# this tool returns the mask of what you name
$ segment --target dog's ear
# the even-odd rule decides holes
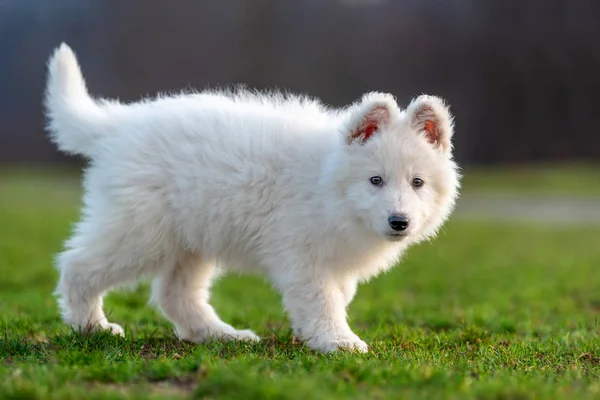
[[[375,135],[380,133],[384,129],[389,126],[391,120],[399,115],[400,111],[394,98],[388,94],[373,92],[364,95],[361,100],[352,106],[349,111],[349,118],[345,126],[346,132],[346,139],[348,144],[364,144]]]
[[[449,153],[452,149],[451,139],[453,134],[454,127],[453,122],[453,117],[450,112],[448,107],[442,99],[435,96],[421,95],[411,102],[406,111],[406,114],[412,129],[426,138],[428,142],[434,146],[443,153]]]

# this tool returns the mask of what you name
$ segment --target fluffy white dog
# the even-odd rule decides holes
[[[121,326],[108,322],[103,310],[103,295],[111,288],[147,277],[153,278],[153,298],[183,340],[199,342],[211,339],[260,340],[251,330],[238,330],[221,320],[209,302],[210,287],[217,270],[257,271],[266,275],[281,294],[295,334],[312,349],[328,352],[343,348],[366,352],[369,347],[349,328],[346,311],[358,284],[393,266],[407,247],[435,234],[454,208],[459,186],[459,172],[452,156],[453,119],[441,98],[422,95],[401,111],[392,95],[372,92],[344,109],[332,109],[313,99],[289,95],[215,91],[164,97],[127,104],[90,97],[73,51],[63,43],[49,60],[45,102],[51,139],[63,152],[83,155],[91,161],[84,178],[85,195],[82,216],[56,262],[61,274],[57,289],[65,322],[85,331],[105,329],[122,335]],[[243,301],[244,292],[231,301]]]

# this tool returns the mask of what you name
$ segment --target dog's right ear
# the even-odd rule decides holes
[[[448,107],[442,99],[436,96],[421,95],[411,102],[406,111],[412,128],[426,139],[430,144],[443,153],[450,153],[452,149],[451,138],[452,138],[454,126],[453,121],[453,117]]]
[[[381,93],[373,92],[363,95],[361,101],[351,107],[349,111],[349,118],[345,127],[346,131],[346,140],[348,144],[364,144],[373,137],[389,126],[391,120],[399,115],[400,111],[392,95]]]

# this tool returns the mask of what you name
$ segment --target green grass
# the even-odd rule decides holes
[[[352,328],[372,346],[369,355],[346,354],[322,355],[311,352],[292,338],[278,295],[256,277],[227,277],[216,284],[213,303],[223,318],[236,326],[253,329],[266,340],[254,345],[236,343],[199,345],[177,342],[169,323],[147,305],[148,285],[107,296],[106,307],[110,319],[127,327],[126,339],[105,335],[79,336],[61,323],[52,293],[57,278],[51,262],[78,214],[79,190],[72,180],[50,172],[41,176],[27,173],[0,175],[0,398],[183,398],[188,397],[246,399],[260,398],[299,399],[369,398],[542,399],[600,398],[600,245],[600,227],[563,227],[549,230],[534,226],[451,221],[437,240],[410,250],[403,263],[390,272],[361,287],[350,310]]]
[[[600,165],[580,164],[576,165],[550,165],[499,167],[468,168],[464,171],[463,188],[463,193],[496,193],[500,192],[527,195],[555,195],[578,196],[600,196]]]

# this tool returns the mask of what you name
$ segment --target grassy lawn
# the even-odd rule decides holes
[[[294,340],[277,294],[256,277],[225,277],[214,287],[214,304],[224,319],[240,328],[250,328],[266,339],[259,344],[220,344],[196,345],[178,342],[171,332],[171,325],[147,304],[148,286],[108,295],[105,307],[110,319],[128,329],[125,339],[101,335],[82,337],[61,324],[52,292],[57,278],[51,261],[78,215],[79,190],[72,180],[50,173],[42,176],[25,173],[0,174],[0,398],[183,398],[187,397],[244,399],[263,398],[307,399],[360,398],[550,399],[600,398],[600,245],[600,227],[563,227],[550,230],[535,226],[451,221],[437,240],[412,249],[399,267],[361,287],[350,310],[352,328],[372,346],[369,354],[316,355]],[[567,183],[553,184],[548,192],[575,184],[566,178]],[[497,173],[496,182],[511,184],[511,178]],[[477,178],[472,176],[470,188],[477,188]]]
[[[595,196],[600,196],[600,165],[581,164],[577,165],[548,165],[476,168],[464,170],[463,193],[475,193],[479,192],[492,193],[505,192],[526,195],[532,194],[537,195]]]

